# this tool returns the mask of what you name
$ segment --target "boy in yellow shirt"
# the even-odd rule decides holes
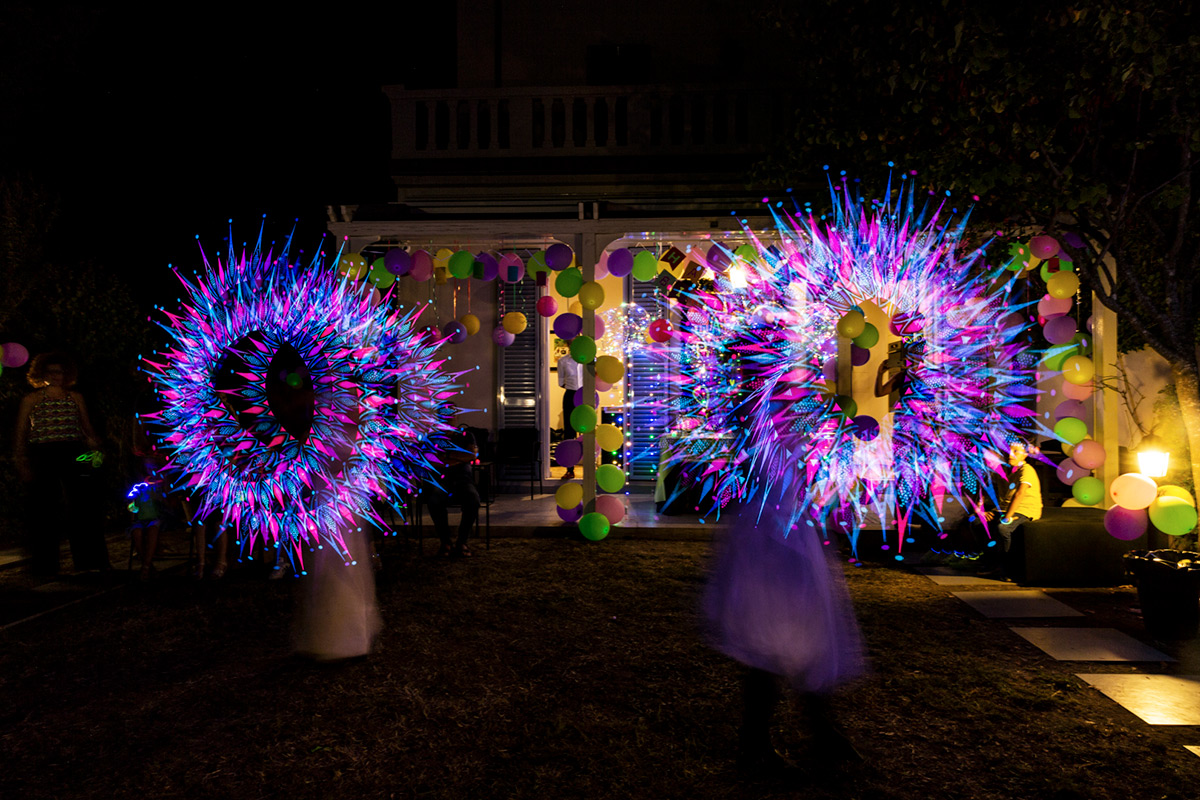
[[[1003,552],[989,561],[995,564],[989,571],[979,574],[984,577],[997,577],[1009,581],[1005,565],[1011,546],[1013,532],[1026,522],[1040,519],[1042,512],[1042,498],[1040,481],[1032,465],[1028,463],[1028,449],[1020,441],[1011,443],[1008,462],[1013,471],[1008,488],[1000,503],[1001,512],[989,511],[984,515],[989,522],[998,522],[993,528],[997,535],[997,541]]]

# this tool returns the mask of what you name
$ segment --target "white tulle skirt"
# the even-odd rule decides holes
[[[361,656],[369,654],[382,626],[377,604],[369,536],[362,530],[345,533],[344,539],[354,564],[347,565],[346,558],[338,554],[328,544],[312,556],[312,562],[307,565],[309,574],[300,578],[297,611],[293,628],[294,649],[299,654],[321,661],[330,661]]]
[[[785,677],[794,688],[807,692],[827,693],[863,674],[866,668],[863,644],[835,546],[823,546],[823,533],[804,523],[790,531],[795,501],[779,508],[771,504],[759,514],[759,503],[751,503],[736,515],[717,551],[703,606],[713,647],[744,664]]]

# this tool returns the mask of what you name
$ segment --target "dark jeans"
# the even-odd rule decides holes
[[[97,506],[94,485],[99,476],[92,476],[90,464],[75,460],[85,450],[82,442],[57,442],[29,445],[28,455],[34,478],[30,488],[30,501],[28,523],[33,572],[47,576],[57,572],[59,564],[59,544],[64,535],[69,539],[74,566],[78,570],[109,568],[107,547],[96,513]]]
[[[427,485],[425,492],[425,498],[435,531],[443,546],[451,547],[451,540],[448,516],[448,506],[457,504],[461,507],[461,517],[458,529],[458,537],[454,545],[460,547],[465,545],[477,521],[481,502],[478,488],[472,483],[464,482],[447,487],[449,493]]]
[[[562,408],[564,424],[563,426],[564,434],[564,440],[576,438],[577,433],[571,424],[570,419],[571,413],[576,406],[574,398],[576,390],[568,389],[564,389]]]

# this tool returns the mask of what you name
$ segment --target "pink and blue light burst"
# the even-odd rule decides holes
[[[1025,316],[1010,271],[984,263],[986,242],[973,248],[964,244],[969,213],[958,216],[945,197],[918,204],[912,181],[903,176],[895,189],[890,182],[882,199],[865,201],[852,182],[830,183],[833,211],[820,217],[808,206],[787,211],[781,203],[770,206],[776,225],[772,235],[744,231],[750,243],[732,251],[716,245],[706,256],[715,281],[679,291],[679,346],[668,351],[675,360],[675,392],[667,407],[676,424],[664,455],[663,469],[681,466],[706,499],[709,514],[734,500],[760,503],[782,491],[798,496],[792,524],[847,534],[857,556],[860,533],[867,525],[883,530],[883,549],[900,559],[919,522],[921,529],[945,537],[946,503],[951,499],[984,522],[983,500],[996,500],[992,477],[1000,475],[1012,440],[1028,439],[1037,422],[1031,403],[1037,392]],[[870,403],[887,411],[873,416],[855,412],[854,370],[870,370],[886,360],[884,375],[899,375],[886,402],[875,388]],[[889,328],[877,342],[839,337],[838,320],[869,303],[878,308]]]
[[[173,267],[188,296],[158,324],[172,337],[168,347],[144,359],[162,409],[146,416],[155,424],[168,457],[166,473],[171,488],[198,494],[198,520],[219,511],[245,551],[259,542],[284,551],[302,575],[306,548],[331,546],[349,559],[341,531],[368,521],[383,526],[378,510],[416,492],[424,480],[436,480],[440,465],[437,454],[452,428],[458,373],[449,372],[438,351],[441,341],[416,325],[424,308],[400,309],[336,271],[320,252],[303,268],[290,255],[291,236],[278,254],[263,249],[261,232],[255,247],[211,264],[201,248],[204,270],[190,280]]]

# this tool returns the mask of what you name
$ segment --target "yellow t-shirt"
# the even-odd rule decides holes
[[[1000,509],[1002,514],[1009,512],[1009,506],[1019,486],[1024,483],[1027,488],[1017,505],[1010,510],[1012,514],[1022,514],[1033,520],[1039,520],[1042,514],[1042,496],[1039,477],[1031,464],[1026,462],[1021,465],[1018,474],[1014,476],[1011,482],[1012,486],[1005,494]]]

